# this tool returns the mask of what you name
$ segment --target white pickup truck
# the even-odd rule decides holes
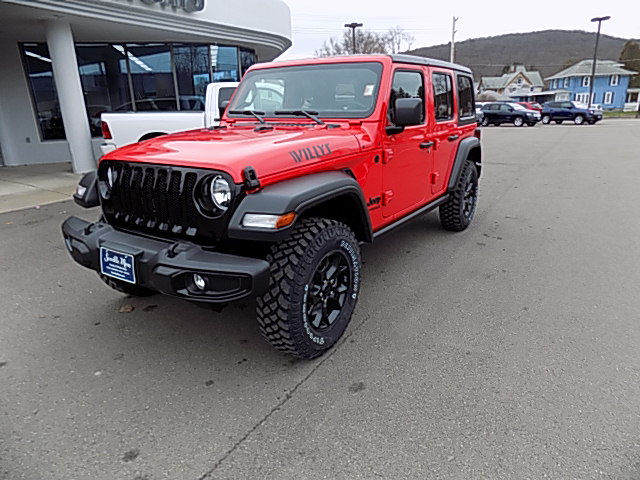
[[[103,155],[125,145],[138,142],[170,133],[213,126],[217,125],[220,119],[223,103],[230,99],[239,82],[219,82],[209,84],[207,88],[203,111],[202,98],[197,96],[179,96],[181,111],[166,110],[162,104],[169,102],[175,105],[175,99],[147,99],[136,102],[136,106],[143,111],[133,112],[110,112],[101,114],[101,127],[104,140],[100,147]],[[129,103],[121,108],[127,111]]]

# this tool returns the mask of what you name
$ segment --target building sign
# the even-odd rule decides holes
[[[143,4],[152,5],[157,4],[164,8],[168,7],[176,10],[181,9],[187,12],[196,12],[204,10],[205,4],[205,0],[140,0]]]

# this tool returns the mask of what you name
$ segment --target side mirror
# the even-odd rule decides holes
[[[395,100],[395,114],[393,119],[394,125],[402,127],[422,124],[423,108],[423,101],[419,98],[400,98]]]
[[[220,119],[224,114],[224,113],[228,106],[230,102],[229,100],[226,100],[222,102],[219,107],[219,111]]]

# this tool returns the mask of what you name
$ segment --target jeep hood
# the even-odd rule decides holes
[[[243,181],[242,172],[246,166],[252,166],[262,181],[267,178],[292,169],[301,168],[314,170],[336,158],[360,151],[360,145],[354,134],[357,128],[351,127],[329,128],[323,125],[302,125],[294,127],[276,126],[259,130],[255,125],[245,126],[241,124],[222,129],[212,130],[203,129],[167,135],[120,148],[104,156],[101,160],[114,160],[143,163],[192,167],[226,171],[239,183]]]

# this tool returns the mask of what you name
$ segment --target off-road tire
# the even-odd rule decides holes
[[[578,125],[582,125],[585,121],[584,116],[582,115],[576,115],[574,119],[574,124]]]
[[[359,244],[350,228],[338,221],[322,218],[310,218],[297,224],[288,238],[272,246],[267,259],[271,265],[270,270],[271,276],[268,291],[257,299],[257,323],[262,334],[272,346],[281,351],[306,359],[318,357],[331,348],[342,336],[350,320],[357,301],[360,283],[361,267]],[[344,289],[338,296],[338,287],[329,286],[329,290],[322,290],[317,279],[327,278],[334,259],[338,264],[334,271]],[[339,308],[333,310],[325,319],[324,314],[328,309],[328,301]],[[332,322],[329,317],[338,311]],[[329,265],[328,270],[324,269],[323,265]],[[335,288],[335,294],[330,289]]]
[[[100,273],[97,274],[103,282],[112,289],[124,294],[132,296],[141,297],[147,297],[155,294],[155,291],[135,284],[131,284],[120,280],[115,279]]]
[[[551,122],[551,117],[548,115],[544,115],[541,120],[543,124],[547,125],[548,124]]]
[[[444,229],[451,231],[461,231],[466,229],[472,221],[477,206],[478,194],[478,175],[476,167],[472,161],[467,160],[464,164],[453,192],[449,200],[439,207],[439,215],[441,223]]]
[[[517,127],[522,127],[524,124],[524,120],[523,118],[518,116],[513,119],[513,125]]]

